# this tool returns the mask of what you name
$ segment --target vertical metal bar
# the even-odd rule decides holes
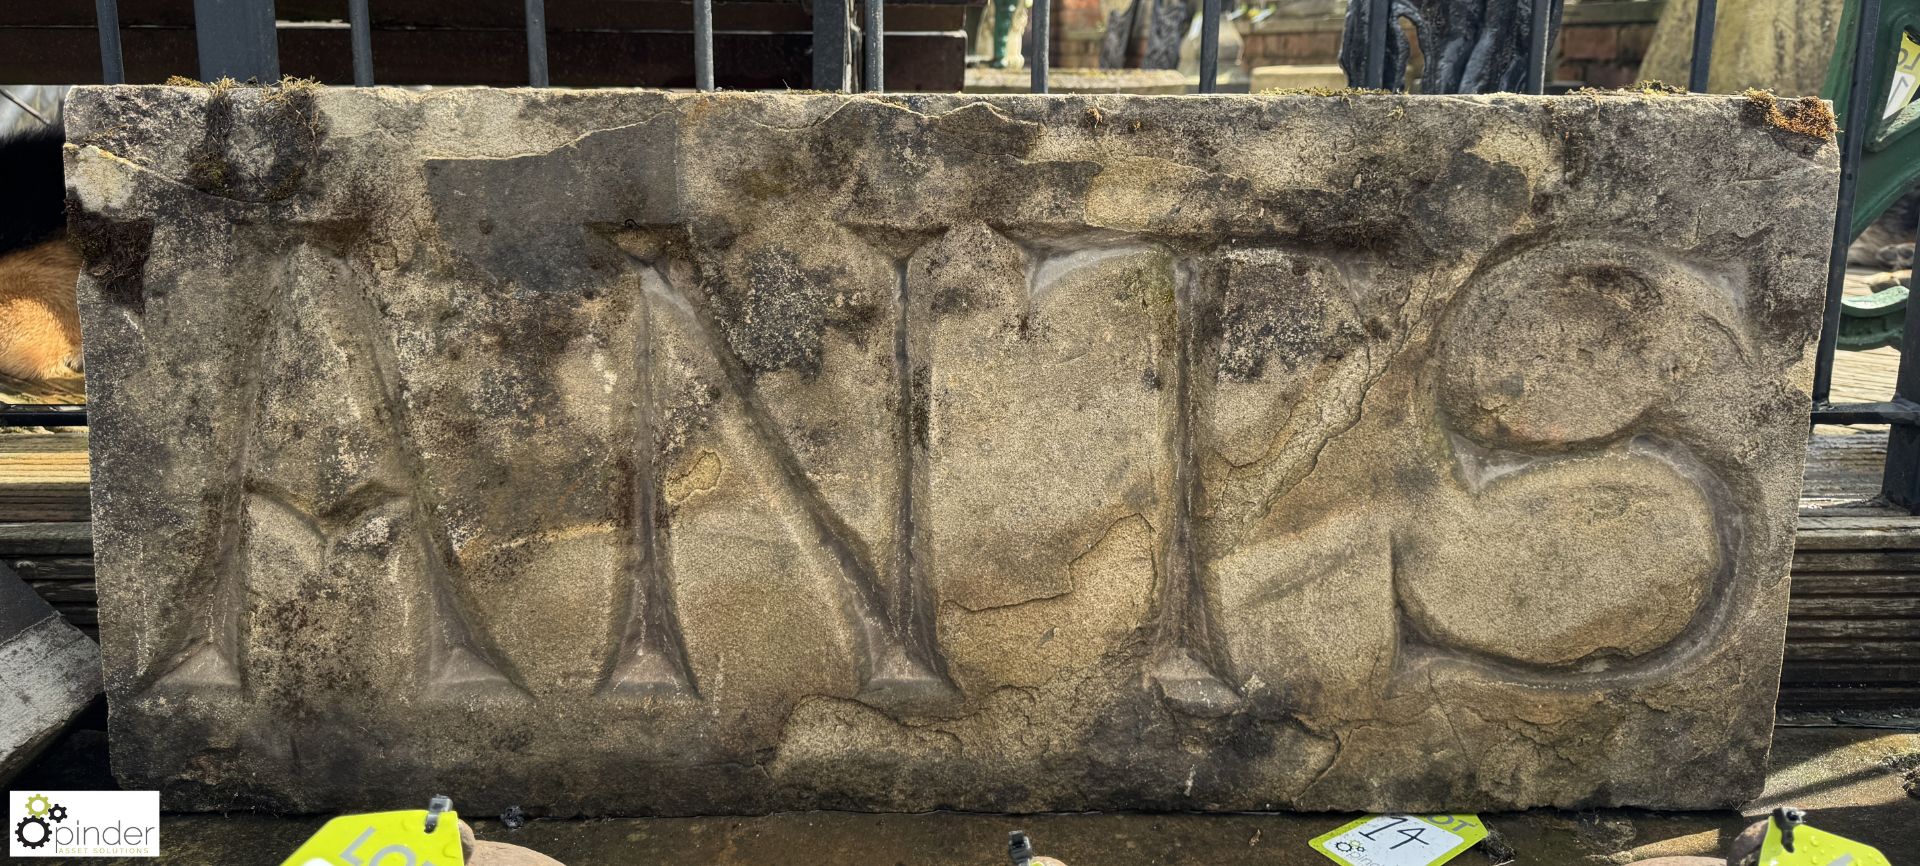
[[[850,0],[814,0],[813,23],[813,88],[817,90],[845,92],[849,87],[849,26]]]
[[[1875,116],[1871,78],[1876,51],[1875,41],[1880,15],[1880,0],[1861,0],[1856,31],[1854,35],[1855,53],[1849,79],[1846,115],[1843,121],[1841,173],[1832,242],[1823,324],[1817,351],[1812,397],[1816,404],[1827,402],[1831,391],[1833,356],[1836,349],[1848,249],[1852,240],[1851,227],[1857,177],[1865,140]]]
[[[351,31],[351,44],[354,80],[356,86],[366,87],[374,85],[374,78],[371,48],[370,18],[367,0],[349,0],[349,20]]]
[[[52,126],[53,122],[37,110],[33,106],[8,92],[4,88],[0,88],[0,99],[3,99],[31,117],[43,126]]]
[[[1887,449],[1883,471],[1882,496],[1889,502],[1908,509],[1910,513],[1920,514],[1920,426],[1894,424],[1889,427]],[[1904,314],[1901,352],[1894,394],[1894,402],[1913,401],[1920,393],[1920,297],[1914,296],[1920,285],[1910,273],[1907,283],[1909,295]],[[1916,232],[1916,240],[1920,242],[1920,232]]]
[[[1689,90],[1693,92],[1706,92],[1709,84],[1709,74],[1717,12],[1717,0],[1698,0],[1693,38],[1691,65],[1689,79]]]
[[[1529,37],[1528,66],[1526,72],[1526,93],[1542,95],[1548,78],[1547,67],[1551,33],[1551,0],[1533,0]]]
[[[699,91],[715,91],[714,78],[712,0],[693,0],[694,51],[695,83]]]
[[[204,81],[232,78],[237,80],[276,81],[279,77],[274,0],[194,0],[195,19],[200,77]]]
[[[864,70],[864,89],[870,92],[884,92],[884,70],[883,43],[884,23],[883,0],[864,0],[864,17],[862,39]]]
[[[1219,59],[1219,32],[1221,9],[1221,0],[1202,0],[1202,27],[1199,56],[1199,92],[1205,94],[1217,92]]]
[[[1366,61],[1363,83],[1366,88],[1381,89],[1386,86],[1386,55],[1389,21],[1391,14],[1391,0],[1368,0],[1368,15],[1366,23]]]
[[[1031,76],[1030,89],[1032,93],[1043,94],[1049,91],[1051,32],[1051,0],[1033,0],[1031,19],[1031,29],[1033,36],[1032,56],[1028,58]]]
[[[530,86],[542,88],[549,86],[549,78],[544,0],[526,0],[525,8],[527,53]]]
[[[125,84],[125,76],[117,4],[117,0],[96,0],[95,4],[104,84]]]

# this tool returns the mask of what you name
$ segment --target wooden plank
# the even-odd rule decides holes
[[[1836,353],[1834,361],[1832,398],[1834,402],[1875,402],[1891,399],[1898,368],[1899,352],[1890,346],[1864,351],[1841,351]]]
[[[8,522],[0,523],[0,555],[15,556],[88,555],[92,553],[91,523],[86,521],[68,522],[44,522],[34,523]]]
[[[1875,708],[1907,708],[1920,707],[1920,686],[1905,686],[1815,685],[1796,684],[1782,689],[1779,704],[1782,708],[1793,709]]]
[[[1790,615],[1787,624],[1788,640],[1824,640],[1889,639],[1920,640],[1920,621],[1909,620],[1853,619],[1819,619],[1797,618]]]
[[[83,430],[69,430],[55,433],[24,433],[0,435],[0,455],[42,456],[54,465],[79,466],[79,477],[85,478],[89,439],[89,434]]]
[[[1783,666],[1782,685],[1878,684],[1917,686],[1920,682],[1920,661],[1889,660],[1864,662],[1834,661],[1815,663],[1806,662]]]
[[[53,605],[76,605],[91,608],[97,607],[97,594],[95,585],[91,580],[81,581],[57,580],[27,580],[28,585],[42,598]]]
[[[67,522],[84,521],[90,519],[90,506],[86,484],[12,484],[0,485],[0,516],[12,521],[31,522]]]
[[[1796,551],[1791,568],[1794,573],[1833,572],[1920,573],[1920,551],[1877,550],[1873,551],[1826,551],[1802,553]]]
[[[1816,433],[1810,437],[1801,495],[1803,500],[1853,501],[1869,499],[1879,494],[1883,470],[1886,436],[1883,431],[1875,433]]]
[[[0,375],[0,403],[11,404],[72,404],[85,402],[84,380],[77,377],[31,382]]]
[[[97,608],[91,604],[70,604],[55,604],[53,608],[71,623],[77,626],[98,628]]]
[[[1799,527],[1795,545],[1797,551],[1857,550],[1920,550],[1920,519],[1896,509],[1876,509],[1871,513],[1858,513],[1853,509],[1823,509],[1810,513],[1803,510],[1798,521]]]
[[[1791,598],[1789,608],[1789,619],[1814,617],[1897,620],[1920,620],[1920,597],[1902,596],[1889,596],[1866,598],[1857,598],[1841,596],[1821,596],[1805,597],[1796,595]]]
[[[1796,570],[1792,576],[1792,594],[1795,598],[1834,595],[1859,596],[1920,595],[1920,574],[1874,574],[1805,572]]]
[[[23,449],[4,440],[11,439],[45,439],[53,437],[29,436],[0,437],[0,485],[23,484],[74,484],[85,485],[89,479],[88,457],[85,451],[57,450],[41,447],[37,449]]]
[[[52,434],[30,434],[20,433],[0,435],[0,519],[11,521],[80,521],[89,519],[87,435],[78,431]]]
[[[1920,662],[1920,640],[1789,640],[1786,644],[1786,658],[1789,665],[1807,662],[1832,661],[1855,661],[1866,662],[1889,661],[1907,661]]]
[[[1900,509],[1855,502],[1877,496],[1885,451],[1885,429],[1820,427],[1811,439],[1797,536],[1780,705],[1787,708],[1875,708],[1920,706],[1920,622],[1911,618],[1920,581],[1920,520]],[[1835,365],[1835,398],[1847,402],[1882,400],[1891,394],[1898,353],[1881,351],[1863,353],[1841,352]],[[1814,507],[1837,502],[1848,503],[1843,507]]]
[[[92,557],[47,557],[21,558],[10,555],[0,555],[0,563],[9,567],[24,579],[31,581],[83,581],[90,584],[94,578],[95,569]]]

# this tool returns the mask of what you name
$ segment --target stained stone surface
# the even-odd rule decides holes
[[[10,568],[0,563],[0,785],[9,782],[62,733],[102,692],[100,647],[59,614]]]
[[[95,528],[115,771],[178,808],[348,809],[448,792],[471,814],[748,813],[782,809],[1504,809],[1539,805],[1723,807],[1758,793],[1767,753],[1836,169],[1832,143],[1769,126],[1739,99],[1712,97],[856,97],[798,94],[81,88],[67,114],[94,428]]]

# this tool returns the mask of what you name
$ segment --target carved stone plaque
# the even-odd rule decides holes
[[[1725,807],[1758,792],[1768,747],[1837,162],[1832,143],[1767,125],[1736,98],[910,97],[632,92],[82,88],[67,120],[92,404],[97,549],[114,764],[127,785],[162,788],[170,807],[338,810],[448,793],[470,811],[518,804],[537,814],[737,813],[810,808],[897,810],[1304,809],[1437,811],[1559,806]]]

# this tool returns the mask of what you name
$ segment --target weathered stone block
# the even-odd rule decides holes
[[[102,693],[101,650],[92,640],[61,616],[9,567],[0,564],[0,785],[10,781],[47,747]]]
[[[513,802],[540,814],[750,812],[778,809],[1493,809],[1543,805],[1727,806],[1757,792],[1767,752],[1836,168],[1831,142],[1778,129],[1730,98],[899,97],[631,92],[83,89],[68,114],[94,425],[97,551],[116,769],[130,785],[162,787],[170,807],[352,808],[443,791],[482,813]]]

